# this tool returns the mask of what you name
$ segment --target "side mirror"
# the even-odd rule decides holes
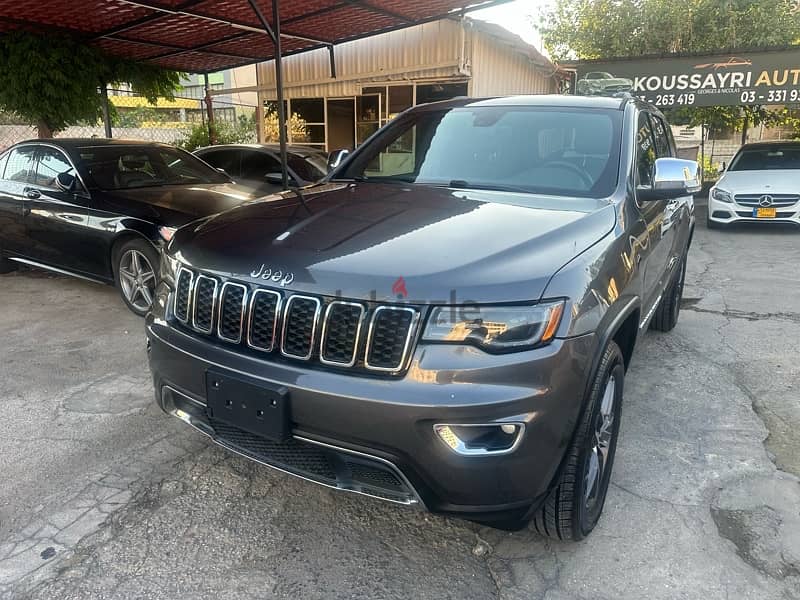
[[[637,187],[637,198],[641,201],[657,201],[695,194],[701,190],[701,182],[698,163],[694,161],[675,158],[660,158],[655,161],[652,187]]]
[[[64,192],[70,193],[74,191],[76,186],[77,181],[75,176],[65,172],[58,174],[55,179],[55,182],[58,189]]]
[[[277,172],[270,172],[272,173],[267,173],[264,177],[267,182],[271,184],[279,185],[283,185],[283,178],[282,173]],[[291,186],[295,186],[298,184],[290,174],[288,177],[288,184]]]
[[[351,152],[347,149],[338,149],[333,151],[328,155],[327,166],[329,172],[340,165],[343,161]]]

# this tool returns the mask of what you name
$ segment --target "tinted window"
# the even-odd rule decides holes
[[[306,181],[313,182],[319,180],[327,174],[310,161],[318,158],[315,154],[308,157],[304,157],[294,153],[289,153],[287,156],[288,165],[291,170],[295,172],[298,176]],[[323,158],[323,164],[327,164]]]
[[[97,187],[108,190],[169,185],[223,183],[229,181],[227,177],[186,152],[175,148],[163,147],[109,145],[105,146],[85,147],[80,149],[80,158],[85,170]]]
[[[774,170],[787,170],[791,169],[800,170],[800,146],[769,146],[761,148],[744,148],[736,155],[731,164],[729,171]]]
[[[621,110],[579,110],[545,107],[485,106],[410,113],[395,120],[361,153],[356,157],[342,176],[372,180],[481,189],[492,189],[571,196],[602,197],[610,195],[616,186],[619,161]]]
[[[658,157],[668,157],[672,156],[669,140],[667,133],[667,129],[663,121],[658,116],[650,114],[650,117],[654,135],[656,150]]]
[[[25,147],[14,149],[10,154],[5,170],[4,179],[22,182],[27,182],[33,176],[34,157],[36,148],[33,146],[25,146]]]
[[[270,155],[262,152],[254,151],[245,151],[242,156],[241,171],[241,177],[245,179],[259,180],[263,180],[266,175],[272,173],[281,173],[281,166],[279,161]]]
[[[35,171],[32,183],[37,186],[57,189],[56,182],[56,176],[62,173],[69,173],[74,175],[74,169],[62,152],[53,148],[45,147],[41,147],[39,154],[39,159]]]
[[[241,150],[227,148],[226,149],[210,150],[198,155],[201,159],[214,167],[223,169],[227,174],[233,177],[238,177],[240,173],[240,168]]]
[[[654,139],[647,113],[642,112],[639,116],[637,132],[637,156],[636,160],[637,172],[637,185],[644,186],[651,186],[656,155]]]

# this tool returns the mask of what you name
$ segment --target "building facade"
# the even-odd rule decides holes
[[[480,97],[520,94],[555,93],[558,89],[558,69],[531,45],[499,26],[466,18],[453,18],[433,22],[335,46],[336,77],[332,77],[329,52],[323,49],[284,58],[284,89],[289,126],[289,142],[314,146],[326,150],[356,147],[395,115],[414,105],[461,96]],[[264,142],[277,142],[274,65],[271,61],[257,65],[256,87],[234,90],[239,93],[256,91],[259,105],[264,107],[263,130],[259,133]]]

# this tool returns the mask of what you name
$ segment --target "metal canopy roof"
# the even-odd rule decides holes
[[[264,15],[273,16],[272,0],[105,0],[0,0],[0,34],[16,30],[44,33],[61,31],[78,36],[110,53],[180,71],[206,73],[276,58],[276,47],[253,5]],[[447,17],[465,11],[501,3],[509,0],[279,0],[281,52],[283,56],[336,44]]]

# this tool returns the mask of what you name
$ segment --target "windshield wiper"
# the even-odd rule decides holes
[[[490,184],[472,183],[465,180],[451,180],[447,187],[455,188],[479,190],[508,192],[521,193],[533,193],[530,189],[520,186],[514,186],[502,184]]]

